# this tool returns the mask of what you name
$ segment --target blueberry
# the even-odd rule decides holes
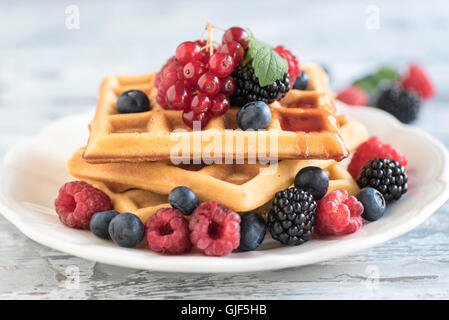
[[[266,231],[266,223],[264,219],[260,215],[256,213],[246,213],[241,215],[240,234],[240,244],[238,249],[242,251],[250,251],[254,250],[261,244],[264,239]]]
[[[104,239],[108,239],[109,237],[109,230],[108,232],[109,225],[111,221],[115,216],[119,214],[120,213],[114,210],[110,210],[108,211],[104,211],[95,213],[92,217],[90,221],[90,230],[91,230],[93,234],[100,238]]]
[[[307,90],[307,89],[309,85],[309,78],[308,74],[304,71],[302,71],[302,73],[297,77],[293,86],[293,89],[302,90]]]
[[[130,90],[121,94],[118,99],[116,105],[117,111],[120,113],[135,113],[149,111],[150,109],[150,102],[146,94],[139,90]]]
[[[254,101],[246,104],[238,111],[237,116],[237,123],[242,130],[254,129],[253,130],[263,129],[267,128],[271,121],[271,111],[269,107],[265,102],[261,101]]]
[[[302,169],[298,172],[295,178],[294,183],[295,187],[310,193],[314,197],[314,201],[320,199],[327,193],[329,185],[329,178],[325,171],[318,167],[313,166],[309,166]]]
[[[145,230],[144,226],[139,217],[131,213],[124,213],[118,215],[112,219],[109,225],[109,234],[113,241],[118,245],[122,247],[127,247],[129,248],[137,246],[142,240],[144,236]]]
[[[364,207],[364,211],[361,217],[369,221],[375,221],[381,218],[384,214],[386,206],[385,200],[383,196],[379,191],[371,187],[367,187],[362,189],[357,195],[356,198],[362,203]]]
[[[197,196],[194,191],[187,187],[183,186],[180,186],[173,189],[170,193],[168,199],[172,207],[177,209],[181,211],[185,215],[191,215],[196,208],[199,204],[199,200]]]

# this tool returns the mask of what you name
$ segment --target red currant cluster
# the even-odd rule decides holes
[[[209,35],[208,40],[188,41],[182,43],[177,47],[175,56],[171,57],[156,76],[155,83],[158,90],[157,101],[163,108],[171,110],[183,110],[183,120],[186,125],[193,127],[193,121],[200,121],[203,129],[212,117],[218,117],[226,113],[230,106],[230,101],[228,97],[234,93],[236,86],[235,81],[229,76],[243,57],[248,44],[247,40],[248,36],[247,32],[241,28],[235,27],[226,30],[223,36],[221,46],[215,46],[211,38],[211,30],[214,26],[207,25]]]

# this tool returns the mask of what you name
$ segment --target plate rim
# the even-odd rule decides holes
[[[166,272],[195,273],[236,273],[268,271],[313,264],[330,260],[370,248],[397,237],[415,228],[422,223],[444,204],[449,197],[449,153],[444,145],[428,133],[418,128],[400,123],[396,118],[386,112],[370,107],[358,107],[353,111],[354,107],[349,107],[339,103],[338,107],[340,111],[351,108],[351,112],[373,112],[381,114],[391,126],[412,132],[423,137],[432,143],[442,156],[443,164],[439,177],[443,186],[442,190],[438,195],[418,209],[418,214],[409,220],[407,224],[402,224],[393,228],[387,233],[382,233],[362,239],[350,246],[344,246],[338,250],[329,250],[325,257],[312,253],[316,250],[309,253],[310,257],[305,261],[297,261],[297,254],[277,255],[269,264],[257,262],[267,258],[268,252],[244,259],[225,258],[226,262],[220,267],[211,271],[206,262],[218,259],[223,260],[223,257],[200,257],[205,266],[198,267],[198,261],[194,261],[195,268],[186,267],[186,264],[169,263],[165,262],[169,259],[176,260],[184,258],[181,256],[163,256],[168,259],[158,259],[151,261],[150,255],[147,264],[137,263],[140,258],[128,260],[121,259],[111,263],[110,254],[97,251],[97,244],[87,247],[83,244],[68,243],[51,241],[52,237],[40,233],[35,229],[22,222],[11,207],[10,201],[0,190],[0,213],[24,234],[31,239],[50,248],[93,261],[130,268]],[[50,127],[77,117],[85,117],[92,114],[92,109],[87,112],[69,115],[48,123],[39,133],[28,137],[16,143],[6,152],[0,167],[0,178],[4,174],[5,164],[14,152],[24,144],[43,136]],[[255,260],[255,263],[247,263],[247,259]],[[350,240],[350,235],[339,241]],[[134,250],[121,248],[125,250]]]

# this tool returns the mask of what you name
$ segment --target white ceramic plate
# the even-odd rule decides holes
[[[371,135],[377,135],[383,140],[397,146],[408,157],[409,191],[401,200],[388,207],[385,217],[375,222],[367,223],[360,231],[352,235],[313,240],[297,247],[282,246],[267,237],[262,247],[256,251],[233,253],[225,257],[209,257],[196,253],[179,256],[160,255],[144,249],[130,249],[118,247],[111,242],[99,239],[89,232],[67,228],[60,223],[53,208],[53,203],[59,188],[62,184],[73,179],[65,172],[65,162],[75,150],[87,141],[87,124],[91,119],[92,113],[67,117],[53,123],[44,129],[41,133],[18,144],[7,153],[0,176],[0,212],[26,235],[35,241],[52,248],[80,257],[108,264],[143,269],[173,272],[245,272],[278,269],[315,263],[345,255],[374,246],[405,233],[420,224],[442,205],[449,197],[449,158],[447,150],[437,141],[427,134],[415,128],[403,125],[387,113],[369,107],[351,108],[339,105],[340,112],[344,112],[366,124]]]

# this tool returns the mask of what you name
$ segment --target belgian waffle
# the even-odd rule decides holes
[[[100,86],[98,104],[95,116],[90,125],[90,136],[83,158],[90,163],[135,162],[171,159],[175,156],[181,160],[191,159],[242,158],[247,159],[265,150],[260,158],[293,159],[330,159],[341,160],[349,154],[338,130],[333,99],[328,84],[328,77],[321,67],[315,64],[305,64],[301,66],[308,74],[310,79],[308,91],[290,90],[284,98],[271,104],[272,120],[264,135],[258,135],[254,132],[237,130],[236,115],[238,108],[231,108],[224,116],[212,119],[203,130],[194,131],[183,123],[181,111],[163,109],[156,101],[157,90],[154,86],[155,73],[133,76],[110,75],[105,78]],[[120,94],[131,89],[137,89],[146,93],[150,100],[152,109],[146,112],[127,114],[119,114],[116,109],[116,100]],[[179,145],[182,140],[189,147],[184,149],[184,153],[171,154]],[[214,141],[214,152],[207,154],[203,153]],[[276,145],[276,149],[271,148]]]
[[[140,189],[131,189],[120,192],[116,190],[116,186],[112,186],[100,181],[89,179],[82,179],[109,195],[112,201],[114,209],[120,212],[130,212],[136,214],[144,222],[154,213],[159,209],[171,207],[168,201],[167,195],[159,194],[148,190]],[[359,189],[352,177],[341,165],[333,161],[331,161],[329,166],[324,168],[327,172],[329,176],[329,192],[336,189],[345,189],[350,195],[354,195],[358,193]],[[245,210],[235,210],[240,212],[249,211],[257,212],[266,218],[272,204],[271,197],[265,204]],[[316,165],[314,162],[322,162],[319,160],[314,160],[311,164]]]
[[[190,165],[175,166],[169,160],[153,162],[90,164],[81,157],[85,149],[79,149],[67,163],[67,170],[73,176],[82,180],[92,180],[104,183],[114,192],[118,193],[133,189],[146,190],[160,194],[167,194],[176,186],[183,185],[193,189],[202,201],[215,200],[236,211],[244,211],[253,210],[270,200],[277,191],[287,188],[291,185],[296,174],[301,168],[308,166],[317,166],[327,170],[337,162],[333,160],[280,160],[274,168],[261,163],[240,165],[236,164]],[[338,120],[342,134],[348,147],[354,149],[367,138],[366,128],[360,123],[345,116],[339,116]],[[344,179],[355,185],[354,181],[348,177]]]

